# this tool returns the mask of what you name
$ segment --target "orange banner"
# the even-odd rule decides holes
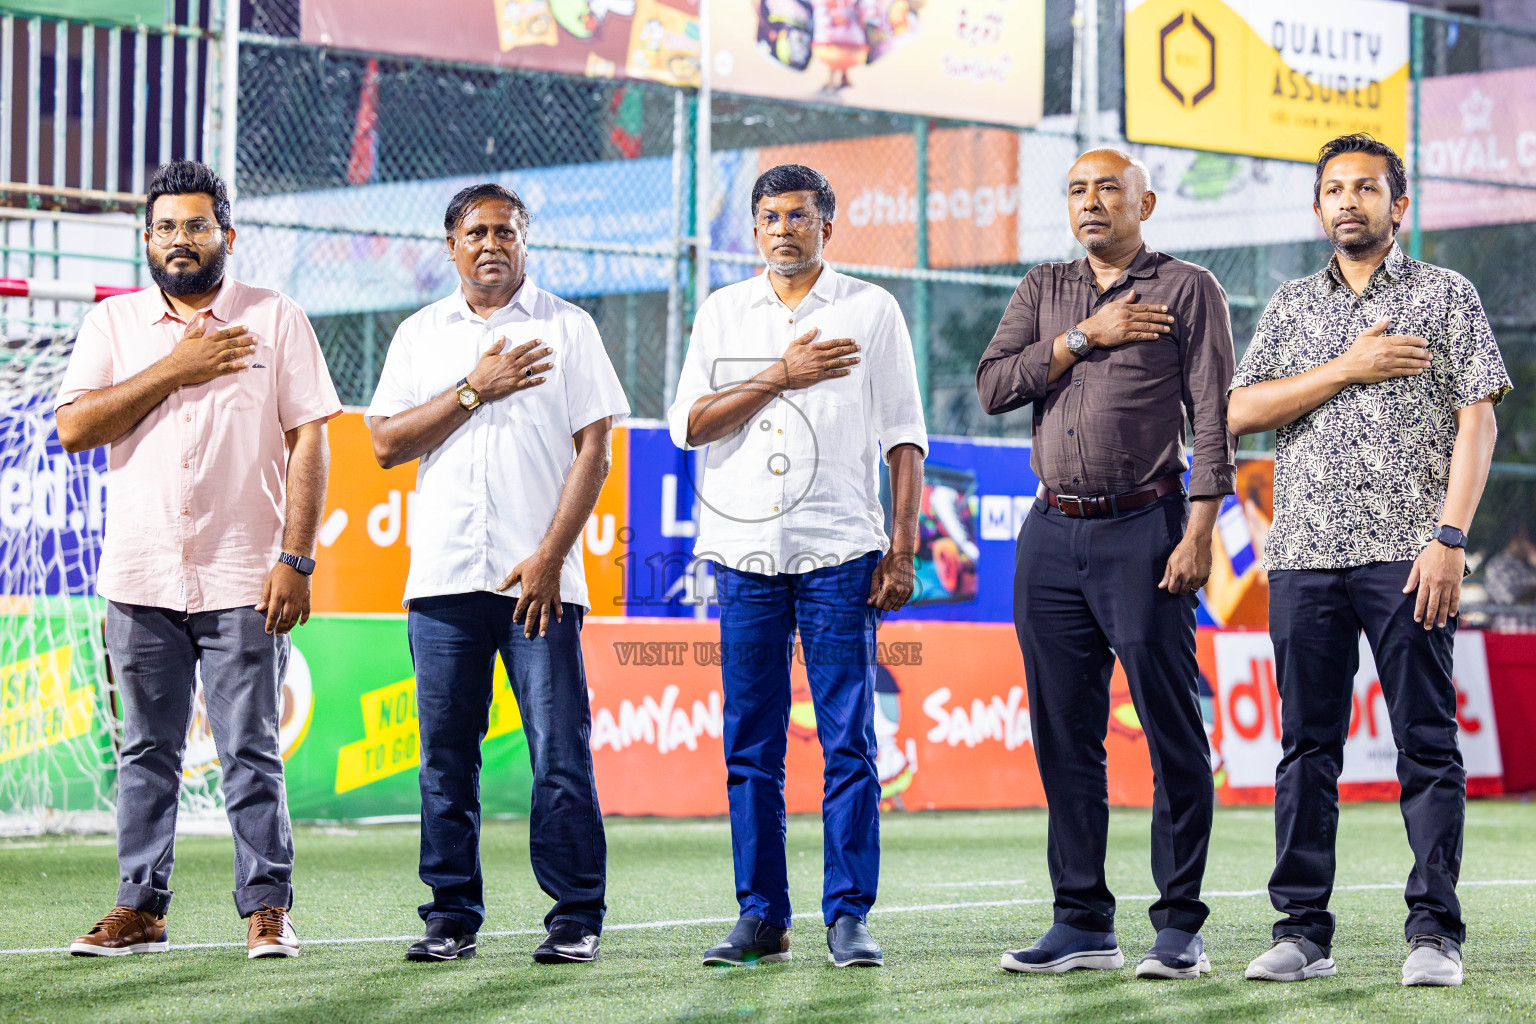
[[[313,615],[399,613],[407,574],[418,462],[413,462],[387,470],[378,467],[362,413],[349,411],[329,422],[331,458],[327,495],[313,580]],[[627,429],[614,430],[612,468],[582,537],[586,576],[593,608],[611,608],[622,604],[623,562],[618,560],[627,549],[629,457]]]
[[[1045,806],[1033,753],[1022,663],[1013,629],[1007,625],[897,622],[880,629],[876,708],[877,756],[884,806],[901,809],[993,808]],[[727,813],[721,670],[715,662],[720,636],[717,623],[667,620],[591,622],[584,631],[583,650],[592,697],[592,744],[602,806],[607,814],[691,816]],[[1116,668],[1107,749],[1110,801],[1117,805],[1150,806],[1153,790],[1146,744],[1123,674]],[[789,812],[811,812],[821,808],[822,760],[804,667],[797,662],[791,671],[792,707],[786,770],[786,804]]]

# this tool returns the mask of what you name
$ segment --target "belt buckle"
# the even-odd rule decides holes
[[[1065,514],[1085,519],[1089,515],[1085,510],[1084,503],[1086,499],[1081,496],[1057,495],[1057,506]],[[1068,512],[1066,507],[1069,502],[1074,506],[1074,511]]]

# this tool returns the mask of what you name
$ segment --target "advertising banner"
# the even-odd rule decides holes
[[[1147,164],[1157,198],[1154,214],[1141,226],[1148,246],[1163,252],[1173,252],[1317,240],[1324,237],[1312,207],[1314,178],[1312,165],[1165,146],[1129,144],[1124,148]],[[1033,264],[1081,252],[1071,231],[1067,207],[1067,175],[1079,152],[1076,140],[1070,136],[1034,134],[1024,136],[1019,166],[1021,194],[1033,197],[1019,209],[1018,262]]]
[[[1261,0],[1126,0],[1124,37],[1126,137],[1134,141],[1313,163],[1323,142],[1341,134],[1365,131],[1403,152],[1407,141],[1408,4],[1386,0],[1289,0],[1284,5]]]
[[[1536,220],[1536,109],[1526,100],[1536,93],[1536,68],[1523,68],[1426,78],[1418,84],[1422,107],[1419,117],[1420,147],[1418,155],[1421,180],[1416,202],[1421,229],[1433,230]],[[1483,187],[1474,181],[1515,187]],[[1460,182],[1433,180],[1437,177],[1464,179]]]
[[[607,78],[623,77],[696,87],[699,77],[698,0],[442,0],[428,9],[415,0],[302,0],[301,39],[310,44]]]
[[[736,0],[713,0],[710,9],[712,87],[717,91],[757,95],[779,100],[840,104],[847,106],[1019,126],[1035,125],[1042,112],[1044,53],[1044,0]]]
[[[1280,702],[1276,682],[1273,647],[1267,632],[1211,632],[1212,673],[1206,668],[1215,695],[1213,720],[1209,723],[1218,757],[1217,774],[1224,798],[1232,802],[1269,802],[1273,797],[1275,770],[1281,755]],[[1340,782],[1342,794],[1358,798],[1389,797],[1397,791],[1397,752],[1381,686],[1368,644],[1360,637],[1360,665],[1354,681],[1350,721]],[[1457,633],[1454,650],[1453,678],[1457,691],[1459,743],[1472,794],[1498,792],[1503,771],[1483,633],[1468,630]]]
[[[311,316],[423,306],[450,293],[459,282],[444,245],[444,213],[452,197],[464,187],[489,180],[511,188],[524,200],[531,213],[529,273],[541,286],[563,297],[666,290],[672,262],[663,258],[536,248],[540,241],[574,241],[650,247],[671,246],[672,169],[669,158],[643,158],[421,181],[372,184],[244,199],[236,210],[240,254],[234,259],[260,271],[250,282],[285,292]],[[379,209],[392,210],[391,230],[406,237],[375,235]]]

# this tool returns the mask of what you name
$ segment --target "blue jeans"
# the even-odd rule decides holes
[[[512,621],[515,598],[484,592],[412,599],[409,611],[409,636],[416,677],[421,752],[420,785],[422,795],[420,877],[433,890],[433,898],[418,909],[423,919],[450,917],[472,932],[484,923],[483,883],[479,853],[481,743],[487,731],[495,656],[501,653],[522,718],[533,774],[529,848],[535,880],[556,903],[545,918],[546,928],[557,920],[574,920],[599,933],[605,909],[606,844],[590,752],[591,719],[580,645],[582,608],[565,602],[562,621],[550,621],[546,637],[525,638],[523,626]]]
[[[873,722],[877,610],[866,603],[878,552],[842,564],[801,574],[765,575],[716,566],[723,652],[724,738],[735,879],[741,914],[758,916],[770,926],[785,928],[791,925],[785,846],[784,768],[791,701],[790,656],[797,628],[800,635],[824,760],[824,920],[829,926],[844,915],[864,919],[876,899],[879,871],[879,783],[875,765],[876,741]]]
[[[208,717],[220,762],[226,810],[234,838],[237,912],[246,918],[263,906],[292,908],[294,851],[279,743],[279,698],[291,647],[290,637],[265,633],[265,616],[249,606],[195,613],[109,601],[104,624],[108,657],[122,705],[123,738],[118,776],[117,844],[121,875],[117,904],[164,915],[170,903],[178,798],[188,726],[193,710],[194,673],[200,666]]]

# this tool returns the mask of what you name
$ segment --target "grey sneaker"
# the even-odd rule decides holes
[[[1410,939],[1410,951],[1402,969],[1402,986],[1460,986],[1464,980],[1460,946],[1454,939],[1434,934],[1419,934]]]
[[[1283,935],[1276,939],[1270,949],[1250,963],[1245,972],[1245,979],[1290,982],[1337,975],[1337,968],[1333,960],[1315,943],[1299,935]]]

